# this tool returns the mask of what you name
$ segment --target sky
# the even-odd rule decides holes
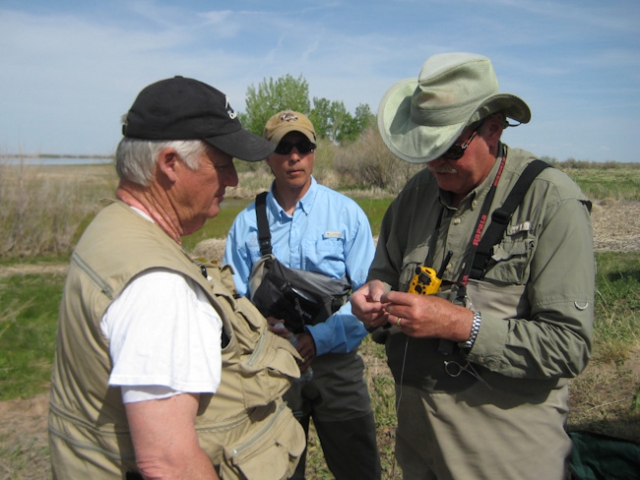
[[[385,92],[399,80],[418,76],[423,63],[431,55],[448,52],[471,52],[491,58],[502,91],[524,98],[532,110],[532,122],[504,131],[503,140],[512,147],[525,148],[538,156],[566,160],[640,162],[640,21],[639,0],[303,0],[292,1],[144,0],[0,0],[0,154],[112,154],[121,138],[121,120],[142,88],[153,82],[178,75],[195,78],[224,91],[235,111],[244,111],[247,88],[288,74],[308,81],[310,96],[342,101],[352,114],[359,104],[368,104],[375,113]]]

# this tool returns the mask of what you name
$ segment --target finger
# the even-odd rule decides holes
[[[383,283],[377,280],[376,280],[369,283],[369,289],[368,296],[370,301],[379,302],[381,298],[385,292],[385,288]]]

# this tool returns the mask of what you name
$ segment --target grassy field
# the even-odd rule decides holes
[[[110,166],[29,168],[14,168],[0,165],[0,202],[3,206],[0,216],[0,407],[15,401],[18,408],[47,391],[54,343],[57,311],[64,280],[64,270],[51,271],[46,267],[66,264],[71,248],[84,227],[100,207],[100,199],[111,197],[116,183]],[[571,384],[571,411],[568,428],[589,430],[621,436],[640,442],[640,320],[637,312],[640,305],[640,253],[601,252],[595,255],[598,265],[594,356],[586,371]],[[395,416],[393,383],[385,363],[385,356],[381,346],[365,339],[361,350],[367,365],[367,377],[378,427],[378,442],[381,450],[385,479],[400,478],[400,472],[393,459]],[[34,461],[46,451],[46,427],[39,425],[28,438],[18,425],[10,431],[3,426],[0,420],[0,478],[45,478],[47,463]],[[619,164],[612,166],[574,163],[570,165],[557,165],[574,178],[593,199],[640,200],[640,168]],[[185,249],[190,250],[203,239],[225,237],[233,218],[253,197],[253,191],[240,188],[229,193],[219,216],[209,221],[201,231],[184,239]],[[369,216],[374,234],[378,232],[382,217],[392,197],[379,191],[363,189],[354,191],[353,185],[338,185],[360,204]],[[310,437],[309,479],[330,479],[316,437]],[[251,176],[256,188],[262,188],[270,182],[263,172],[246,171],[243,176]],[[20,274],[1,274],[9,266],[16,267]],[[18,184],[34,193],[29,195],[19,192]],[[630,223],[639,217],[636,211],[625,220]],[[25,269],[26,264],[36,266],[35,270]]]

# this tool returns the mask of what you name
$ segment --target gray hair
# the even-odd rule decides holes
[[[116,153],[116,169],[120,180],[127,180],[143,186],[148,186],[153,176],[159,153],[166,148],[173,148],[190,170],[198,170],[198,157],[207,151],[208,145],[200,140],[188,140],[154,141],[129,138],[125,137],[119,143]]]

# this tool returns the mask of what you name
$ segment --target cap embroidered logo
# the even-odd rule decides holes
[[[290,112],[287,112],[282,115],[281,116],[281,121],[288,121],[286,122],[293,121],[298,121],[298,117],[294,114]]]
[[[227,112],[227,113],[231,119],[235,119],[237,117],[237,113],[233,110],[229,103],[228,99],[229,98],[225,96],[225,108]]]

